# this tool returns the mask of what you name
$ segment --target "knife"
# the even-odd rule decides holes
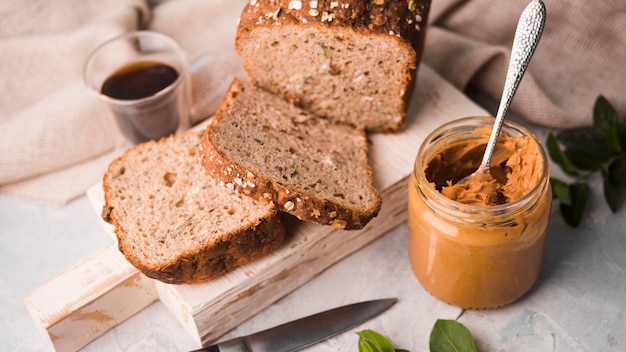
[[[288,352],[298,350],[331,337],[362,323],[378,315],[393,305],[398,299],[390,298],[361,302],[340,307],[312,315],[246,336],[240,337],[193,351],[191,352]]]

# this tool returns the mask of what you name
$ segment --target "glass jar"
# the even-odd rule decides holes
[[[431,159],[451,145],[486,140],[488,136],[477,131],[493,126],[494,117],[469,117],[450,122],[433,131],[425,140],[419,150],[409,182],[408,197],[409,257],[415,275],[424,288],[440,300],[464,308],[487,308],[501,306],[515,301],[533,286],[541,270],[545,245],[546,232],[549,221],[552,196],[549,180],[549,165],[544,151],[536,137],[521,125],[505,121],[500,137],[503,133],[512,137],[527,136],[530,143],[535,143],[539,152],[538,164],[540,168],[538,180],[528,193],[518,199],[499,205],[466,205],[450,199],[441,194],[427,178],[425,171]]]

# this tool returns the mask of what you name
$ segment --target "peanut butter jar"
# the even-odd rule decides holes
[[[544,151],[536,137],[521,125],[505,121],[491,165],[497,189],[493,195],[484,195],[493,191],[490,186],[476,185],[453,189],[458,181],[475,170],[480,163],[494,118],[490,117],[469,117],[450,122],[440,127],[427,136],[419,150],[409,182],[408,197],[409,257],[414,274],[425,289],[440,300],[459,307],[471,309],[496,307],[512,303],[526,293],[537,280],[542,266],[547,228],[549,221],[552,196],[549,180],[549,165]]]

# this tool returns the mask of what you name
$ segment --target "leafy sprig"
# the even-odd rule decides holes
[[[550,180],[553,192],[553,198],[558,199],[561,214],[563,218],[570,226],[577,227],[581,222],[589,201],[590,193],[588,182],[590,177],[599,171],[602,175],[604,197],[612,211],[616,212],[623,203],[626,193],[626,122],[618,116],[616,111],[606,98],[599,96],[594,104],[593,113],[593,126],[583,127],[564,130],[555,135],[549,134],[546,144],[550,157],[572,181],[568,182],[552,177]]]
[[[430,352],[478,352],[470,331],[462,324],[453,320],[448,320],[438,319],[433,327],[431,331],[429,344],[430,348]],[[396,349],[386,337],[372,330],[364,330],[357,333],[359,337],[358,347],[360,352],[409,352],[408,350],[400,349]]]

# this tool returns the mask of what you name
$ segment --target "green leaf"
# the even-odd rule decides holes
[[[551,178],[550,181],[552,189],[553,199],[558,199],[561,204],[572,205],[572,195],[569,186],[564,182],[560,180],[555,178]]]
[[[605,141],[606,139],[606,144],[609,150],[615,153],[620,153],[622,150],[620,139],[618,132],[617,126],[610,126],[607,131]]]
[[[593,153],[586,149],[578,148],[571,148],[564,150],[564,153],[573,166],[579,169],[583,170],[592,171],[596,171],[600,169],[603,163],[609,160],[608,158],[606,159],[598,157],[598,155]]]
[[[603,141],[603,135],[597,130],[593,127],[582,127],[560,130],[556,135],[557,140],[567,148],[581,146],[581,142],[584,142],[584,144],[592,143],[602,145]]]
[[[396,351],[394,347],[388,339],[382,335],[370,329],[357,332],[359,339],[358,344],[359,352],[394,352]]]
[[[473,352],[477,351],[473,338],[469,330],[464,325],[453,320],[444,320],[440,319],[436,321],[430,335],[430,352]]]
[[[581,127],[579,128],[567,129],[559,132],[556,136],[557,140],[563,145],[565,149],[585,149],[588,153],[596,156],[597,158],[606,160],[610,156],[610,152],[607,148],[605,141],[605,134],[601,131],[593,127]]]
[[[590,192],[586,179],[594,172],[600,170],[603,178],[603,191],[605,199],[613,212],[617,212],[618,208],[624,203],[626,196],[626,120],[620,118],[616,111],[606,98],[599,96],[596,100],[593,109],[593,126],[563,130],[555,136],[549,134],[546,145],[549,155],[554,162],[559,165],[565,174],[578,178],[576,183],[570,184],[554,179],[550,180],[553,192],[553,199],[559,199],[561,215],[568,224],[574,227],[579,225],[589,202]]]
[[[561,149],[555,136],[550,132],[547,139],[547,146],[549,154],[552,159],[556,164],[560,166],[563,171],[567,174],[571,176],[578,176],[578,173],[575,168]]]
[[[621,122],[616,111],[606,98],[600,95],[596,100],[593,110],[593,124],[595,128],[604,133],[612,126],[618,126]]]
[[[616,125],[617,133],[617,137],[619,141],[621,151],[626,151],[626,122],[622,121],[623,123],[617,126]]]
[[[370,342],[366,340],[360,339],[359,338],[358,344],[358,348],[359,352],[375,352],[380,350],[374,345]]]
[[[586,183],[578,182],[580,183],[575,183],[568,186],[571,194],[571,204],[560,203],[560,211],[565,222],[571,226],[576,227],[580,224],[589,200],[589,187]]]
[[[626,193],[626,155],[623,156],[612,161],[607,167],[602,169],[603,183],[603,189],[605,198],[609,206],[613,212],[616,212],[623,203]]]

